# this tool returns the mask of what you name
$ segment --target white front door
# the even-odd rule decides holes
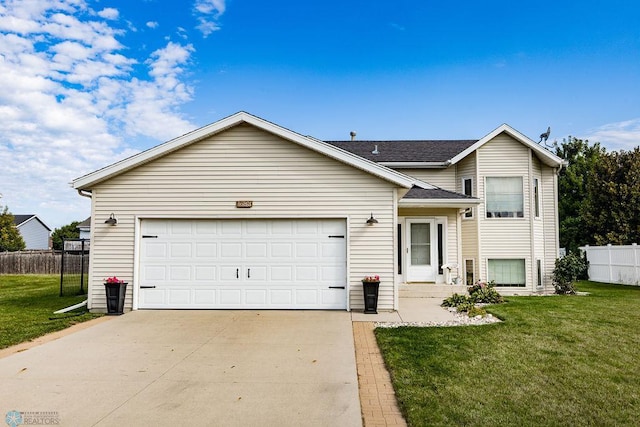
[[[407,261],[406,278],[406,282],[432,282],[436,280],[436,274],[438,269],[437,250],[437,237],[433,219],[406,220]]]

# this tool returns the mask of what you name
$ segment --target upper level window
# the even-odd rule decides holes
[[[473,179],[471,178],[463,178],[462,180],[462,184],[463,194],[469,196],[473,196]],[[473,208],[469,208],[465,211],[464,218],[472,218],[473,216]]]
[[[534,189],[533,187],[534,195],[534,204],[535,218],[539,218],[540,216],[540,201],[539,184],[539,180],[538,178],[534,178]]]
[[[486,218],[524,218],[524,211],[522,177],[486,177]]]

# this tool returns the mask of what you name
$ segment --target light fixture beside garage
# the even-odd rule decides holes
[[[373,225],[378,223],[378,220],[374,218],[372,212],[370,217],[366,222],[366,224],[369,226],[373,226]]]
[[[105,221],[105,224],[112,225],[110,226],[114,226],[117,224],[117,220],[115,217],[114,213],[111,213],[110,217]]]

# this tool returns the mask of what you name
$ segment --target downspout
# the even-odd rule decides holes
[[[85,302],[87,305],[87,310],[91,311],[92,305],[90,300],[91,292],[91,274],[89,274],[87,289],[87,299]],[[93,214],[93,206],[92,191],[90,190],[78,189],[77,191],[80,196],[86,197],[91,199],[92,209]],[[90,251],[89,256],[89,273],[91,273],[93,251]],[[92,225],[91,230],[91,238],[94,231],[93,232],[94,227]]]

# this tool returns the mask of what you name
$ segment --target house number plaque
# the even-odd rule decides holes
[[[236,208],[251,208],[253,204],[253,202],[251,201],[236,201]]]

